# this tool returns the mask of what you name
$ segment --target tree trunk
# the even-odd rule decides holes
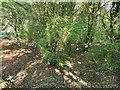
[[[90,44],[92,43],[92,37],[93,37],[91,33],[92,31],[93,24],[94,20],[94,10],[95,2],[92,6],[92,3],[89,4],[89,9],[88,22],[88,32],[87,37],[85,42],[88,46],[86,49],[87,50],[88,49]],[[92,7],[93,5],[93,9]]]

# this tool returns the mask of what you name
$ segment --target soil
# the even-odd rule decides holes
[[[64,61],[68,64],[65,67],[65,72],[63,73],[58,70],[55,66],[49,66],[44,63],[43,57],[40,53],[37,48],[32,45],[34,44],[28,43],[24,40],[20,41],[23,43],[25,43],[25,45],[21,47],[20,48],[17,44],[16,45],[14,40],[3,39],[0,43],[0,45],[2,48],[0,52],[1,52],[0,58],[1,56],[2,60],[2,79],[6,80],[9,76],[13,76],[14,78],[14,82],[12,83],[12,87],[19,88],[33,88],[46,87],[44,88],[56,87],[61,88],[61,87],[65,88],[69,87],[70,88],[79,88],[83,87],[92,88],[119,88],[118,75],[110,73],[111,72],[105,71],[96,71],[95,68],[93,68],[87,55],[86,52],[76,55],[76,57],[70,57],[66,60]]]

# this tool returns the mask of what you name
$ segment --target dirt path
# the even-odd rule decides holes
[[[39,52],[31,43],[26,43],[26,45],[21,48],[15,44],[9,44],[15,41],[11,40],[4,39],[0,44],[0,45],[2,48],[1,52],[2,62],[2,78],[4,79],[8,78],[9,75],[14,76],[15,81],[14,82],[14,86],[18,88],[30,88],[49,87],[78,87],[76,88],[85,87],[104,88],[112,88],[110,87],[116,88],[118,87],[117,76],[111,74],[107,72],[102,72],[104,71],[99,72],[94,70],[89,63],[86,53],[81,54],[77,57],[73,58],[68,58],[70,59],[66,60],[67,66],[65,66],[65,72],[64,74],[59,71],[58,69],[53,66],[48,66],[43,63],[42,55]],[[25,41],[22,42],[25,43]]]

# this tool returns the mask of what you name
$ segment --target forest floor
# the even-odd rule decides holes
[[[65,87],[75,88],[73,87],[79,88],[83,87],[94,88],[118,88],[118,78],[116,74],[111,74],[110,72],[106,71],[96,71],[95,68],[92,67],[87,56],[86,52],[82,53],[80,53],[73,58],[74,57],[69,57],[68,60],[64,60],[67,64],[67,66],[65,66],[66,73],[61,73],[57,68],[53,66],[49,66],[44,63],[43,60],[42,56],[36,48],[30,43],[28,43],[23,40],[22,39],[22,43],[25,43],[26,45],[22,47],[20,47],[16,44],[10,44],[15,42],[14,41],[14,40],[3,39],[0,43],[0,45],[2,48],[0,57],[2,58],[2,77],[3,79],[7,79],[9,76],[10,75],[14,77],[14,87],[19,88],[36,88],[43,87],[47,88],[54,87],[60,87],[67,88]]]

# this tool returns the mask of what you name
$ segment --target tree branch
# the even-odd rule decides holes
[[[21,4],[17,2],[14,2],[24,8],[25,10],[29,10],[27,9]]]
[[[11,1],[12,1],[19,5],[26,10],[29,10],[26,8],[21,4],[20,3],[13,0],[8,0]]]

